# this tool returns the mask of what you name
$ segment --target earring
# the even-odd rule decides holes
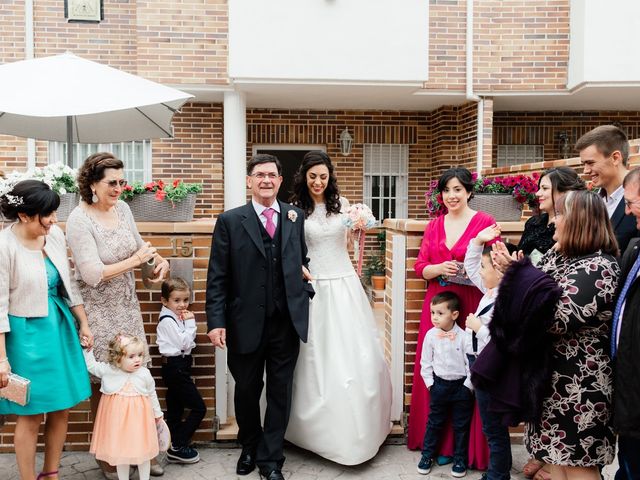
[[[96,191],[92,191],[93,193],[92,198],[91,196],[92,203],[97,203],[99,201],[98,197],[95,192]]]

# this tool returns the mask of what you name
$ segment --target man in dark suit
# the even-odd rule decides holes
[[[640,271],[640,239],[632,239],[629,244],[621,260],[622,273],[613,321],[611,336],[611,351],[615,366],[614,373],[613,425],[618,437],[618,454],[619,468],[614,480],[634,480],[640,478],[640,411],[640,378],[637,373],[640,361],[640,288],[638,278]],[[640,228],[640,168],[635,168],[626,177],[624,183],[624,201],[627,212],[632,214]]]
[[[223,348],[228,345],[228,365],[236,383],[234,402],[242,453],[237,465],[237,473],[242,476],[251,473],[257,464],[261,475],[270,480],[282,480],[283,443],[290,412],[293,375],[299,351],[299,341],[307,341],[309,300],[314,291],[309,283],[307,249],[304,236],[304,214],[302,210],[277,200],[277,194],[282,181],[280,161],[272,155],[256,155],[248,162],[246,182],[253,198],[247,205],[230,210],[220,215],[216,222],[208,272],[206,300],[208,335],[215,347]],[[261,424],[259,403],[266,366],[267,406],[263,429]]]
[[[594,187],[600,187],[599,191],[607,208],[621,253],[625,251],[630,239],[639,236],[636,220],[634,216],[625,212],[625,206],[623,200],[623,181],[628,171],[627,167],[629,152],[629,143],[626,135],[619,127],[612,125],[604,125],[595,128],[582,136],[577,142],[575,147],[579,152],[585,175],[589,176]]]

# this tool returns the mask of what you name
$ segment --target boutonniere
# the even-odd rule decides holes
[[[298,216],[296,211],[292,210],[289,210],[287,213],[287,217],[290,221],[295,223],[297,219]]]

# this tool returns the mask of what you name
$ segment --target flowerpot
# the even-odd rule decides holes
[[[70,214],[77,205],[79,204],[80,196],[78,193],[67,193],[60,195],[60,204],[56,212],[57,220],[63,222],[67,220]]]
[[[469,205],[472,209],[485,212],[491,215],[498,221],[520,221],[522,214],[522,205],[510,194],[474,194],[474,197],[469,201]]]
[[[371,279],[372,286],[374,290],[384,290],[385,288],[385,276],[383,275],[373,275],[372,274]]]
[[[185,222],[193,220],[196,197],[195,193],[187,195],[185,199],[179,202],[173,204],[166,199],[160,201],[156,199],[155,193],[145,193],[134,196],[128,203],[135,220],[139,222]]]

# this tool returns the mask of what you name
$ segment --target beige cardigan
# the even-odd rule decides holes
[[[9,225],[0,232],[0,332],[10,332],[8,314],[21,317],[44,317],[48,315],[48,288],[44,257],[39,250],[29,250],[20,243]],[[78,305],[83,303],[79,289],[71,274],[64,232],[54,224],[46,238],[44,251],[58,271],[63,284],[60,291],[70,307]]]

